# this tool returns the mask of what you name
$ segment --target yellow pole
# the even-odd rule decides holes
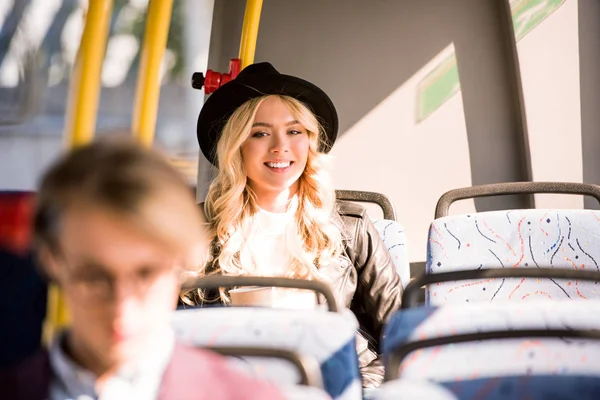
[[[94,135],[100,90],[102,64],[105,52],[113,4],[113,0],[89,0],[89,4],[79,48],[71,77],[70,88],[66,118],[66,133],[68,149],[85,144],[92,140]],[[47,345],[58,330],[68,325],[70,318],[63,296],[59,288],[54,284],[50,284],[48,290],[47,314],[44,324],[42,341]]]
[[[94,135],[101,82],[101,72],[107,41],[110,19],[112,12],[113,0],[89,0],[89,4],[84,28],[71,79],[68,105],[66,119],[66,135],[69,148],[85,144],[92,140]]]
[[[69,324],[70,318],[63,295],[58,286],[54,283],[50,283],[48,288],[47,301],[47,312],[43,327],[42,340],[45,345],[49,345],[57,332]]]
[[[142,49],[141,53],[133,115],[132,126],[133,134],[141,140],[146,146],[151,146],[154,138],[158,104],[160,91],[159,72],[166,46],[172,10],[173,0],[150,0],[148,10]]]
[[[241,40],[240,44],[239,57],[241,61],[241,69],[243,69],[254,62],[257,38],[261,14],[263,0],[247,0],[246,5],[244,19],[243,23]]]

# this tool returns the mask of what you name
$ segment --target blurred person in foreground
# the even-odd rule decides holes
[[[70,327],[56,335],[50,345],[0,373],[0,392],[3,398],[40,399],[277,399],[282,397],[275,388],[231,369],[227,361],[216,354],[188,346],[177,341],[170,327],[171,314],[176,307],[183,278],[205,264],[208,243],[203,219],[185,179],[160,155],[126,138],[109,137],[72,151],[56,162],[43,177],[38,194],[34,222],[35,242],[44,273],[62,290],[71,318]]]

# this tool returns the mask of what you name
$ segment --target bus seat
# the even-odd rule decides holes
[[[0,355],[0,367],[5,367],[28,356],[39,349],[42,337],[43,323],[46,314],[47,288],[46,282],[38,271],[31,248],[31,222],[32,218],[34,193],[28,192],[9,191],[0,193],[0,326],[5,328],[0,330],[0,340],[4,345]]]
[[[563,376],[551,375],[528,375],[524,376],[495,377],[468,379],[449,382],[433,382],[421,380],[402,379],[383,383],[370,399],[377,400],[420,400],[425,399],[448,400],[476,400],[484,398],[490,400],[526,399],[531,400],[564,399],[591,400],[600,398],[600,378],[593,376],[587,376],[567,375]]]
[[[302,386],[294,385],[290,386],[286,385],[282,385],[278,387],[286,400],[331,400],[331,397],[322,389],[316,387],[308,386]]]
[[[0,368],[7,367],[16,362],[23,359],[32,354],[40,348],[42,336],[43,324],[46,313],[47,299],[47,284],[36,268],[34,255],[30,253],[19,254],[0,247],[0,327],[0,341],[3,345],[0,354]]]
[[[383,194],[374,192],[351,190],[336,190],[336,199],[344,201],[350,201],[360,203],[366,203],[375,204],[381,208],[383,215],[383,219],[392,220],[396,221],[397,219],[395,209],[390,199]]]
[[[336,196],[337,200],[368,203],[375,204],[381,208],[383,215],[383,219],[373,219],[373,222],[383,242],[390,254],[401,280],[404,288],[410,280],[410,263],[407,246],[406,234],[402,225],[397,221],[395,209],[392,203],[388,197],[380,193],[363,191],[345,190],[336,190]]]
[[[401,379],[383,383],[377,388],[369,391],[373,393],[364,399],[367,400],[394,400],[398,399],[407,400],[422,400],[426,399],[445,400],[457,400],[458,398],[448,389],[441,384],[425,380],[407,379]]]
[[[263,307],[206,307],[202,308],[178,310],[174,313],[173,324],[176,334],[180,339],[193,345],[206,347],[233,346],[245,346],[257,348],[274,348],[292,351],[315,358],[320,366],[325,391],[334,399],[362,399],[362,391],[355,344],[355,336],[359,325],[351,311],[335,312],[308,310],[295,310],[291,312],[285,309]],[[262,370],[265,378],[270,379],[280,385],[293,385],[297,383],[294,373],[288,368],[279,368],[282,364],[280,360],[263,360],[257,370]],[[277,363],[268,366],[272,361]]]
[[[319,362],[314,358],[291,351],[282,349],[267,349],[262,347],[229,346],[227,347],[207,347],[206,349],[215,351],[227,357],[233,366],[245,374],[260,379],[282,373],[290,372],[293,378],[284,380],[288,382],[297,382],[297,384],[277,384],[286,399],[330,399],[329,395],[323,390],[323,382]]]
[[[383,219],[381,220],[374,221],[374,225],[377,230],[393,261],[404,288],[405,288],[410,280],[410,265],[407,246],[406,245],[406,234],[403,227],[396,221],[392,220]]]
[[[25,254],[30,250],[33,214],[33,205],[35,193],[23,191],[6,191],[0,193],[0,248],[4,248],[15,253]]]
[[[537,268],[541,266],[586,271],[600,271],[600,236],[599,231],[600,215],[594,210],[557,210],[528,209],[524,210],[494,211],[442,217],[433,221],[429,230],[426,270],[427,274],[469,269],[492,268]],[[573,299],[582,300],[600,297],[600,286],[595,282],[563,281],[524,278],[517,280],[498,279],[458,282],[443,282],[426,288],[426,303],[433,305],[466,302],[510,300],[517,301],[540,298],[549,299]]]
[[[441,382],[456,382],[476,378],[540,375],[571,375],[600,377],[600,365],[597,361],[600,355],[600,300],[589,300],[583,308],[581,303],[567,300],[547,301],[540,300],[516,304],[508,302],[487,303],[483,302],[446,305],[440,307],[428,306],[406,309],[395,314],[385,328],[382,341],[382,349],[386,366],[386,380],[401,379],[421,380],[425,379]],[[527,333],[517,337],[522,331],[544,330],[550,337],[542,337]],[[392,354],[405,345],[401,358],[392,359]],[[457,335],[473,335],[471,339],[460,342]],[[578,335],[581,332],[595,332],[595,336]],[[501,332],[506,339],[500,339],[492,332]],[[417,345],[432,339],[429,347]],[[551,333],[556,329],[560,334]]]

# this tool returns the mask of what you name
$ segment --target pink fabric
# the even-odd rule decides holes
[[[186,400],[191,398],[198,400],[216,399],[225,400],[284,399],[283,395],[272,384],[254,379],[239,372],[229,366],[225,358],[211,352],[176,343],[171,360],[163,376],[158,396],[158,400]],[[44,400],[48,399],[52,373],[47,352],[44,348],[32,356],[9,369],[0,371],[0,393],[2,398],[19,399]]]
[[[193,398],[197,400],[221,399],[226,400],[283,399],[283,395],[272,384],[254,379],[232,369],[224,358],[219,355],[203,350],[176,343],[172,359],[164,374],[158,398],[160,400],[181,400]]]

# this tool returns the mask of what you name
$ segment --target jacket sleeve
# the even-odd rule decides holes
[[[355,215],[358,219],[358,223],[353,224],[355,231],[351,233],[353,244],[347,249],[357,271],[357,288],[350,307],[357,318],[360,326],[360,333],[368,342],[368,348],[371,354],[359,355],[364,387],[378,386],[383,378],[383,367],[379,349],[379,343],[384,325],[388,322],[391,316],[400,308],[403,289],[400,278],[390,255],[374,225],[366,214],[366,210],[362,209],[362,216]]]
[[[403,289],[400,278],[390,255],[374,225],[365,214],[358,225],[355,240],[355,254],[354,263],[358,273],[357,278],[357,291],[350,307],[358,316],[362,327],[378,342],[380,338],[383,326],[387,323],[392,314],[396,312],[400,307]]]

